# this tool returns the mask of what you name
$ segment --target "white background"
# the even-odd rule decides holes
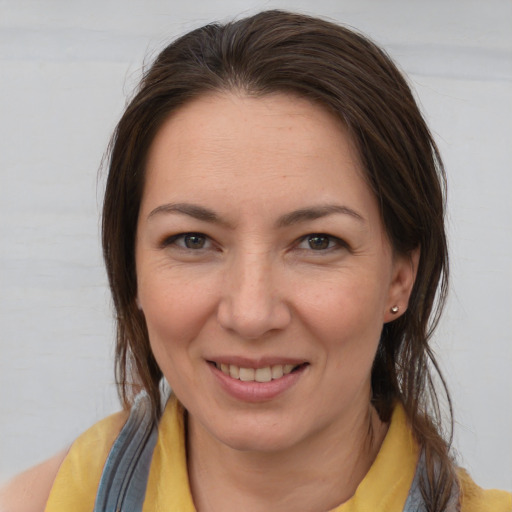
[[[113,379],[113,330],[109,298],[99,245],[99,214],[103,184],[97,173],[109,136],[140,74],[141,65],[170,39],[206,22],[278,7],[326,16],[359,28],[383,45],[409,75],[444,157],[449,177],[449,225],[453,291],[435,343],[455,401],[455,445],[460,461],[482,486],[512,490],[512,2],[508,0],[434,0],[427,1],[395,0],[212,1],[108,0],[0,0],[0,480],[62,449],[90,424],[118,408]]]

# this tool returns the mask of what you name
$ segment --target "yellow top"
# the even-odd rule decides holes
[[[402,512],[414,476],[419,450],[408,427],[404,411],[401,407],[396,407],[388,432],[377,457],[369,471],[358,487],[354,496],[330,512]],[[45,512],[89,512],[93,510],[96,493],[105,461],[112,445],[127,418],[127,413],[118,413],[103,420],[95,425],[76,440],[62,464],[52,489]],[[176,399],[171,397],[160,422],[158,439],[152,460],[143,512],[195,512],[187,475],[184,428],[182,415]],[[465,471],[461,470],[459,474],[462,492],[462,512],[512,512],[512,495],[508,492],[482,489],[476,485]]]

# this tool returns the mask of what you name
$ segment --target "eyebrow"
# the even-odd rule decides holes
[[[354,210],[345,206],[334,204],[303,208],[293,211],[282,216],[276,221],[276,226],[280,228],[289,226],[303,222],[314,220],[334,214],[339,214],[348,215],[360,222],[364,223],[365,219],[358,213]],[[169,203],[159,206],[151,211],[148,216],[148,220],[158,214],[171,214],[176,213],[186,215],[205,222],[223,225],[227,227],[232,227],[232,224],[218,215],[212,210],[201,206],[189,203]]]
[[[148,216],[148,220],[155,215],[164,213],[169,214],[176,213],[190,216],[201,221],[229,226],[231,225],[226,221],[220,218],[214,211],[201,206],[189,203],[169,203],[159,206],[151,211]]]
[[[366,221],[361,215],[351,208],[345,206],[334,204],[324,205],[310,207],[299,209],[284,215],[277,220],[277,227],[285,227],[302,222],[314,220],[334,214],[341,214],[348,215],[363,223]]]

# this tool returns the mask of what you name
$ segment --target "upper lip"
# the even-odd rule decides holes
[[[289,364],[297,366],[308,362],[303,359],[293,358],[287,357],[267,356],[259,358],[251,358],[240,356],[212,356],[205,359],[210,362],[221,364],[233,365],[238,367],[255,369],[269,367],[279,365],[285,365]]]

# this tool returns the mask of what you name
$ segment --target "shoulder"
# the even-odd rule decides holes
[[[461,512],[512,512],[512,494],[508,492],[494,489],[489,490],[483,489],[475,483],[464,469],[459,469],[458,474],[461,490],[461,499],[462,503]]]
[[[61,452],[50,459],[22,473],[9,482],[0,492],[0,512],[30,512],[82,510],[93,510],[85,507],[90,501],[94,502],[95,491],[100,479],[104,464],[113,443],[125,422],[128,416],[128,412],[120,412],[104,419],[94,425],[76,439],[69,449]],[[91,497],[87,496],[90,492],[94,493]],[[86,503],[81,504],[82,498]],[[92,487],[96,482],[96,487]]]
[[[62,463],[54,481],[45,510],[49,512],[62,512],[71,510],[78,512],[84,510],[91,511],[94,507],[94,501],[104,465],[113,444],[128,417],[128,412],[121,412],[110,416],[95,424],[76,439]]]
[[[0,512],[26,512],[43,511],[55,478],[58,472],[60,466],[67,454],[67,450],[59,453],[53,457],[29,469],[15,477],[0,490]]]

